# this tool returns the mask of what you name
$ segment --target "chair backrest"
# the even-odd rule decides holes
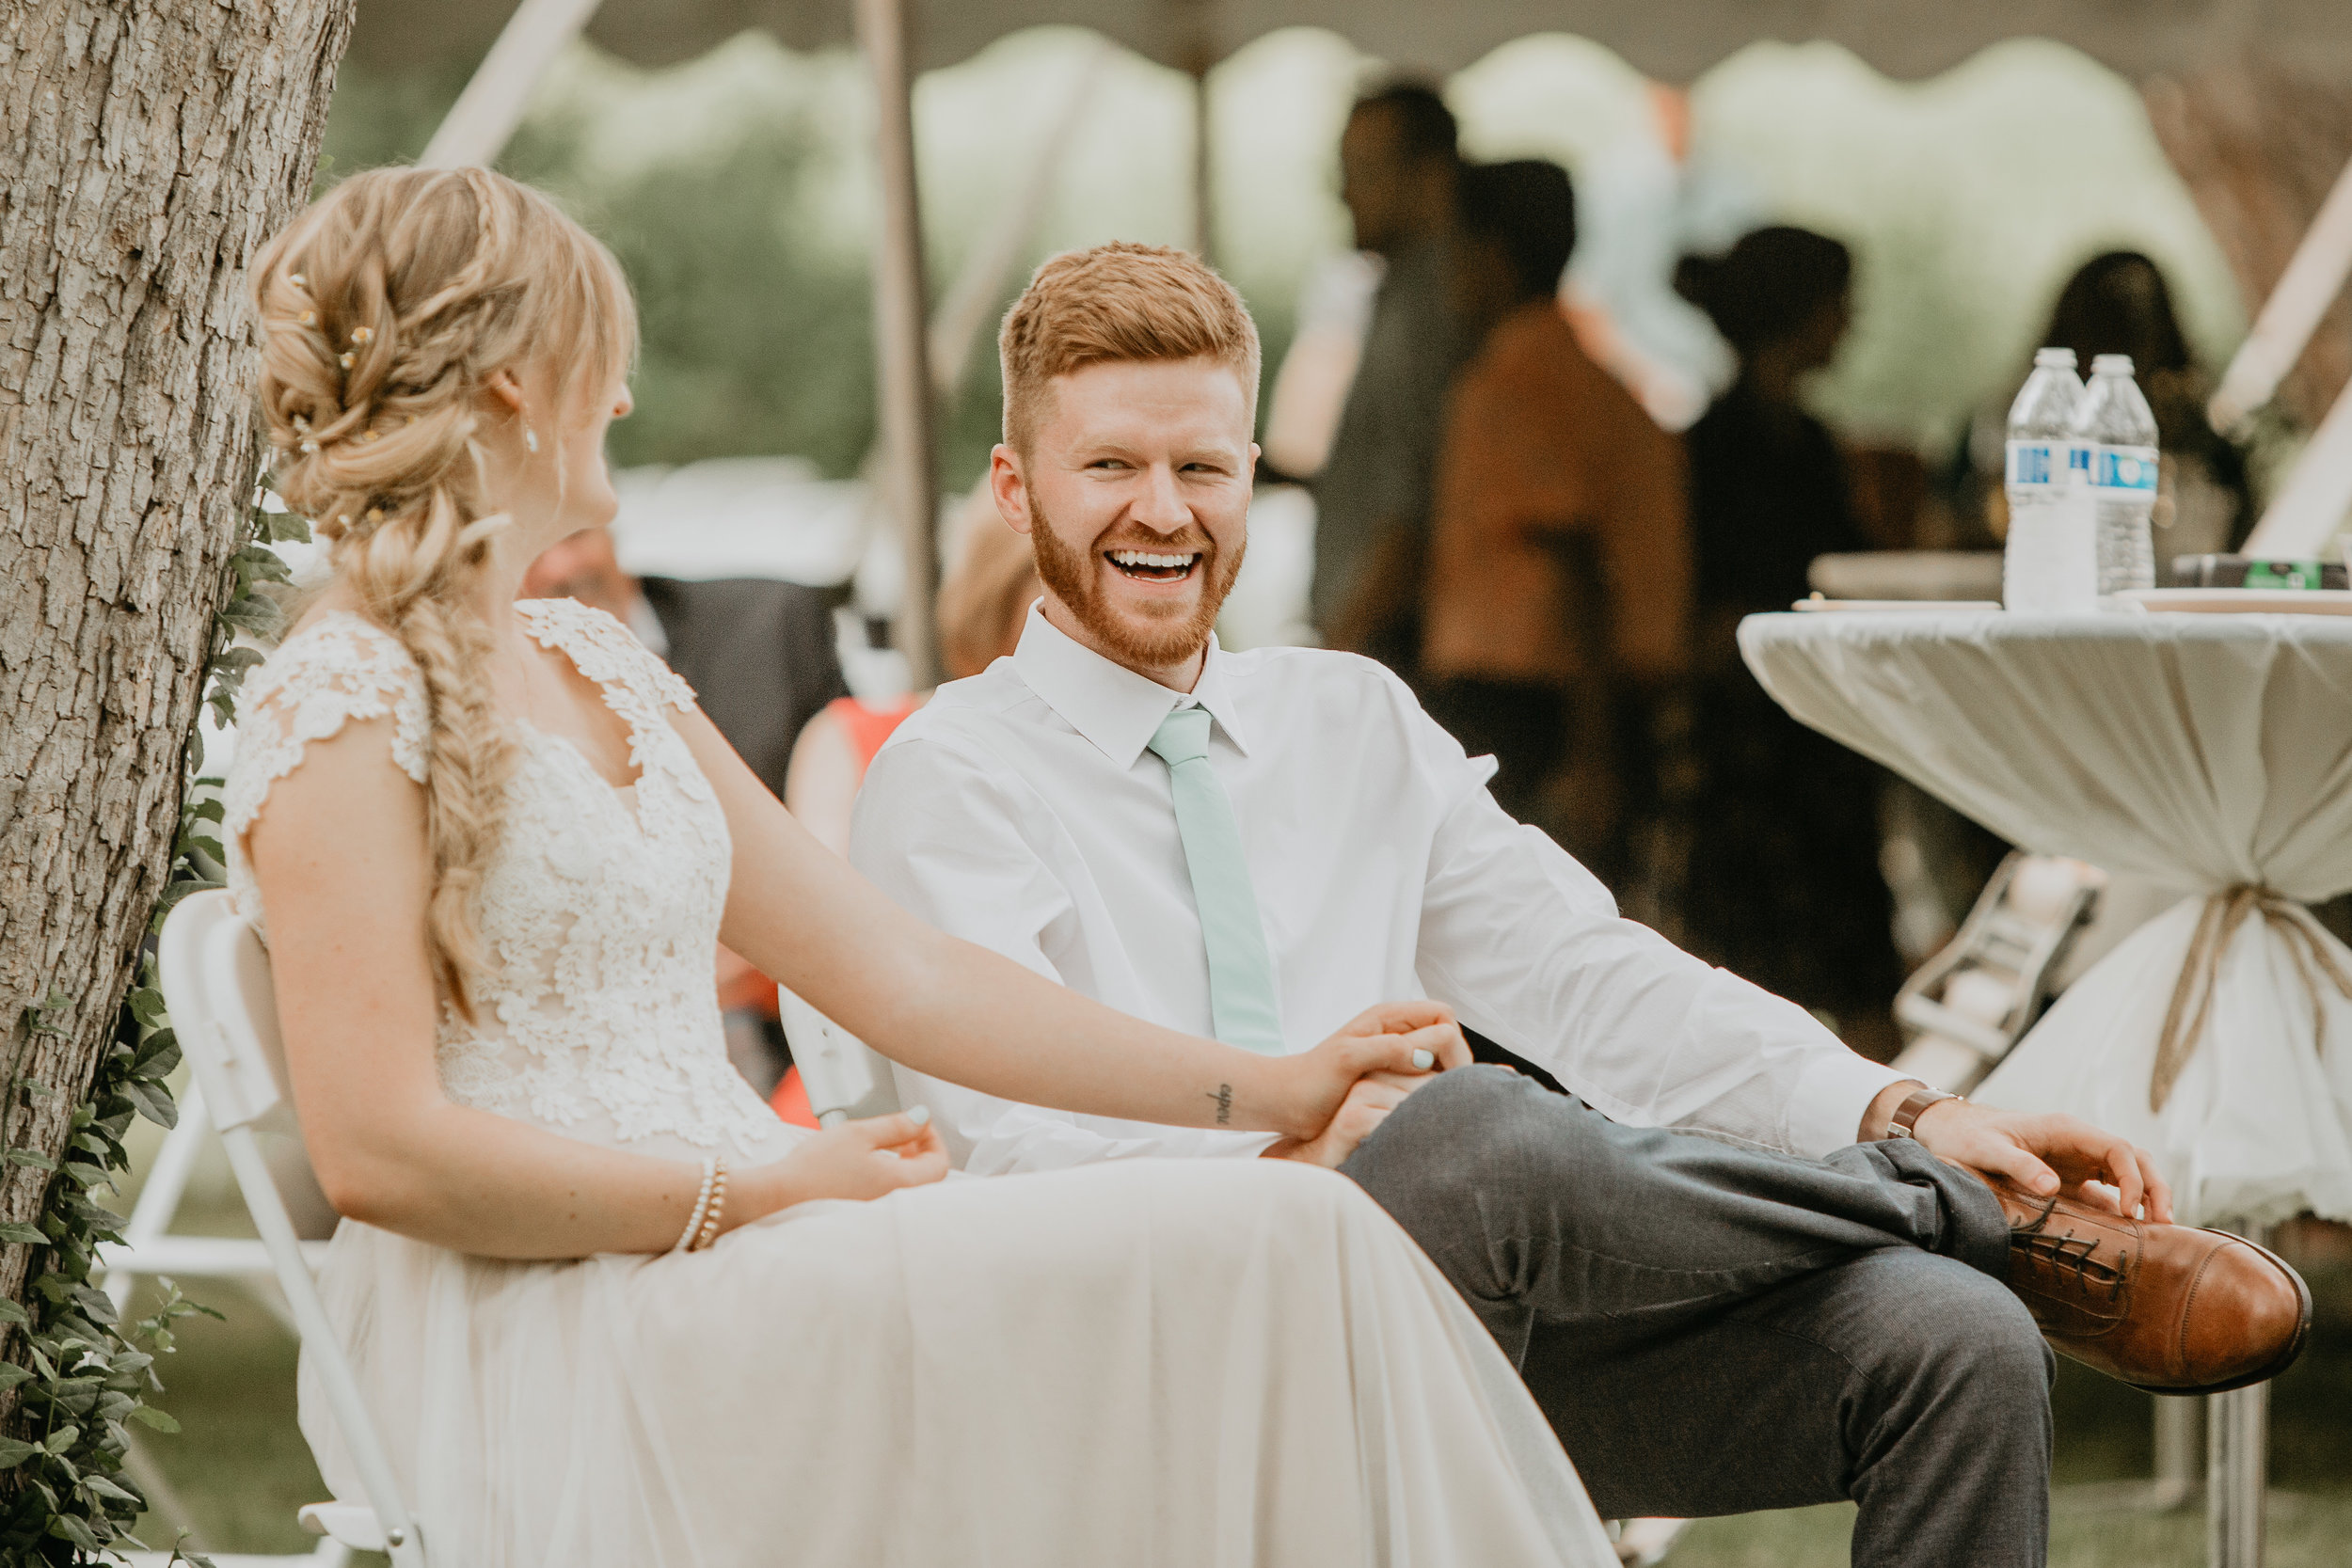
[[[206,1108],[216,1129],[259,1125],[274,1131],[294,1131],[269,959],[259,937],[236,911],[230,895],[215,890],[189,896],[171,911],[158,943],[158,972],[176,1037],[203,1090]]]
[[[302,1255],[301,1246],[254,1132],[264,1122],[295,1131],[267,952],[227,892],[210,891],[187,896],[168,915],[158,943],[158,980],[175,1034],[203,1089],[204,1101],[303,1339],[304,1351],[320,1371],[332,1411],[396,1568],[426,1568],[417,1523],[401,1494],[382,1442]]]
[[[811,1107],[821,1126],[832,1127],[846,1120],[890,1114],[901,1108],[889,1062],[787,989],[779,987],[779,1013]]]

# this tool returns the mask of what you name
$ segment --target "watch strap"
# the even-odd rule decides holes
[[[1922,1085],[1912,1091],[1897,1107],[1890,1117],[1885,1138],[1916,1138],[1915,1124],[1918,1117],[1932,1105],[1947,1101],[1960,1100],[1961,1096]]]

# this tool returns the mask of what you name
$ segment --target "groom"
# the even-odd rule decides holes
[[[1513,1356],[1605,1515],[1708,1514],[1854,1498],[1856,1564],[2040,1564],[2046,1532],[2048,1336],[2068,1352],[2133,1382],[2179,1391],[2270,1375],[2298,1350],[2309,1300],[2286,1266],[2243,1243],[2168,1225],[2169,1196],[2143,1153],[2071,1117],[1994,1112],[1932,1092],[1851,1053],[1807,1014],[1619,919],[1608,892],[1541,833],[1503,816],[1484,788],[1493,764],[1469,757],[1379,665],[1323,650],[1220,651],[1211,632],[1245,549],[1259,341],[1238,295],[1197,261],[1172,250],[1117,244],[1047,261],[1004,323],[1005,440],[992,460],[999,512],[1031,540],[1046,594],[1011,657],[942,689],[880,752],[857,805],[851,858],[902,905],[1132,1014],[1267,1052],[1316,1037],[1375,999],[1429,995],[1569,1088],[1565,1097],[1497,1067],[1359,1086],[1331,1128],[1307,1145],[1045,1112],[901,1072],[968,1170],[1002,1174],[1136,1156],[1283,1157],[1336,1165],[1411,1232]]]

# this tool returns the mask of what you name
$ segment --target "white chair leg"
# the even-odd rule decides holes
[[[1689,1527],[1691,1520],[1645,1517],[1623,1522],[1616,1543],[1618,1560],[1628,1568],[1651,1568],[1665,1559],[1675,1543]]]
[[[352,1556],[350,1549],[341,1543],[331,1538],[324,1538],[311,1554],[310,1560],[320,1568],[348,1568]]]
[[[192,1075],[178,1100],[179,1118],[163,1142],[124,1229],[124,1243],[135,1259],[141,1246],[168,1232],[210,1129],[199,1082]],[[125,1265],[108,1270],[102,1287],[119,1313],[126,1307],[138,1270]]]
[[[2207,1544],[2209,1568],[2262,1568],[2265,1560],[2269,1384],[2260,1383],[2245,1388],[2208,1397]],[[2259,1243],[2265,1239],[2265,1227],[2244,1220],[2222,1220],[2215,1227]]]

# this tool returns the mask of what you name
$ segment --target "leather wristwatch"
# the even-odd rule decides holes
[[[1932,1105],[1947,1101],[1960,1100],[1961,1096],[1924,1085],[1917,1087],[1898,1105],[1889,1119],[1888,1127],[1882,1138],[1916,1138],[1915,1124],[1918,1117]]]

